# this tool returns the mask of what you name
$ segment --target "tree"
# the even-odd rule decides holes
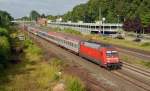
[[[99,8],[101,8],[101,13],[102,17],[106,17],[106,22],[110,22],[115,23],[117,22],[117,15],[121,16],[120,22],[124,22],[124,18],[135,18],[136,16],[137,15],[142,13],[143,14],[142,12],[148,12],[150,5],[150,0],[89,0],[87,3],[78,5],[73,8],[73,10],[65,14],[64,15],[65,21],[70,20],[74,21],[83,20],[83,19],[89,22],[94,22],[95,20],[99,20]]]
[[[41,16],[41,18],[46,18],[45,14],[43,13]]]
[[[135,18],[133,22],[133,27],[135,31],[135,32],[140,33],[142,32],[142,25],[141,20],[139,16],[135,17]]]
[[[132,20],[128,18],[129,19],[125,19],[127,20],[123,23],[123,29],[128,32],[134,31],[133,25],[134,26],[133,20]]]
[[[47,17],[46,15],[46,18],[53,21],[56,20],[56,17],[52,15],[48,15]]]
[[[143,32],[147,33],[150,33],[150,24],[144,29],[145,31]]]
[[[0,28],[0,70],[4,68],[5,67],[6,67],[7,62],[8,64],[8,60],[10,56],[10,46],[8,36],[8,31],[6,29],[2,28]]]
[[[148,12],[146,12],[141,15],[141,17],[142,23],[145,28],[149,26],[150,22],[150,11]]]
[[[12,20],[14,19],[12,17],[8,12],[4,11],[0,11],[0,26],[2,27],[6,27],[10,25]]]
[[[123,24],[123,29],[126,31],[131,32],[142,33],[143,28],[142,25],[141,20],[139,16],[138,16],[133,19],[127,19]]]
[[[30,19],[33,20],[37,20],[40,16],[40,15],[37,11],[33,10],[34,11],[31,11],[30,15]]]

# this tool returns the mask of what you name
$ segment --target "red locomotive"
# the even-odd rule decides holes
[[[89,60],[94,62],[95,63],[99,64],[99,65],[108,69],[120,69],[122,65],[122,62],[120,62],[119,57],[117,50],[113,47],[111,46],[107,46],[99,43],[88,41],[81,40],[80,38],[69,36],[61,33],[55,32],[45,32],[38,29],[32,27],[28,27],[27,30],[32,33],[39,36],[40,37],[41,37],[56,44],[72,51],[87,59],[89,59]]]
[[[105,67],[109,69],[116,69],[121,68],[122,64],[119,59],[118,53],[115,48],[114,48],[110,46],[103,45],[98,43],[88,41],[84,41],[80,43],[80,48],[79,55],[88,59],[100,65],[101,66]]]

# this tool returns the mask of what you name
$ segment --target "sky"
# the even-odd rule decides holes
[[[15,18],[17,18],[25,16],[29,16],[29,14],[32,10],[36,10],[37,11],[41,14],[43,13],[47,15],[60,15],[66,13],[68,11],[72,10],[74,6],[75,6],[82,3],[85,3],[89,0],[0,0],[0,10],[4,10],[8,12]]]

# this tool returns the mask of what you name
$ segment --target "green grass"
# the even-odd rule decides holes
[[[142,61],[141,64],[148,68],[150,68],[150,62],[148,62]]]
[[[66,28],[62,29],[58,28],[51,29],[53,30],[53,31],[66,33],[74,35],[82,35],[81,32],[75,30],[70,28]]]
[[[62,30],[63,32],[75,35],[81,35],[81,32],[68,28],[64,28],[66,29]]]
[[[142,47],[147,47],[148,46],[149,47],[150,46],[150,42],[144,42],[146,43],[142,43],[141,46]]]

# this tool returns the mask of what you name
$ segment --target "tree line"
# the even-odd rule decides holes
[[[13,18],[8,12],[0,10],[0,27],[5,27],[5,28],[9,26],[11,23],[10,21],[14,20],[13,19]]]
[[[41,14],[35,10],[32,10],[29,15],[30,16],[25,16],[19,19],[20,20],[30,20],[28,21],[32,20],[36,20],[35,21],[39,18],[44,18],[48,17],[44,14],[45,13]]]
[[[80,21],[89,22],[93,22],[97,21],[102,20],[103,17],[107,18],[105,22],[112,23],[124,23],[124,30],[131,31],[133,31],[140,32],[144,30],[146,32],[150,32],[150,0],[89,0],[87,3],[78,5],[73,8],[73,10],[68,12],[62,16],[64,21],[71,21],[75,22]],[[136,26],[136,25],[138,25],[138,30]]]
[[[1,11],[0,9],[0,70],[1,70],[6,67],[10,58],[10,54],[11,54],[10,50],[11,50],[10,46],[10,42],[9,31],[8,31],[10,28],[11,23],[12,25],[11,20],[13,20],[12,16],[7,12],[5,11]]]
[[[72,11],[69,11],[63,15],[52,16],[52,15],[45,16],[44,14],[41,15],[36,11],[35,10],[31,11],[30,16],[28,17],[23,17],[24,19],[33,20],[37,20],[38,17],[42,17],[50,19],[55,21],[56,19],[57,18],[62,17],[65,22],[69,21],[76,22],[81,21],[85,22],[90,23],[97,21],[102,21],[103,16],[104,17],[106,18],[105,23],[123,23],[123,29],[127,31],[131,31],[139,33],[150,33],[150,0],[89,0],[87,3],[78,5],[74,7]],[[137,26],[139,27],[136,27]]]
[[[2,28],[0,28],[0,70],[1,70],[7,66],[10,55],[10,47],[9,36],[8,38],[9,34],[8,31],[6,29]]]

